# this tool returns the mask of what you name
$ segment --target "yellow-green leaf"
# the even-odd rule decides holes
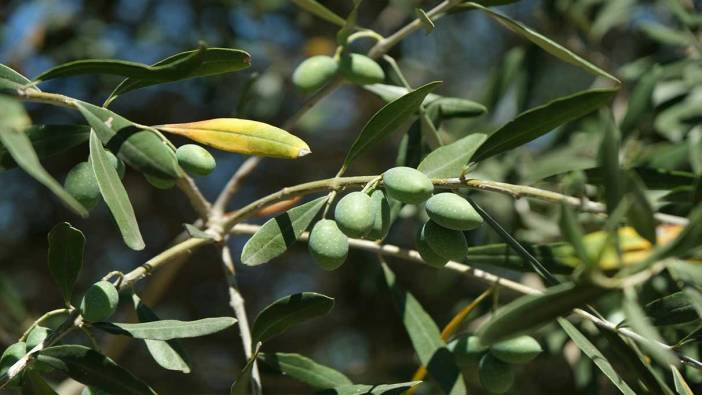
[[[261,156],[294,159],[307,155],[311,152],[310,148],[303,140],[284,130],[262,122],[233,118],[218,118],[208,120],[186,123],[161,125],[155,127],[162,131],[183,136],[202,144],[226,151]]]

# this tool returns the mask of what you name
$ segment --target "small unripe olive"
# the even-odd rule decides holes
[[[186,144],[179,147],[176,151],[176,155],[179,165],[190,174],[202,176],[207,176],[213,171],[216,165],[214,157],[204,148],[195,144]]]
[[[370,230],[373,225],[374,219],[374,214],[371,208],[372,202],[370,197],[363,192],[352,192],[343,197],[338,203],[335,209],[334,216],[340,230],[348,236],[356,238],[365,236]]]
[[[480,115],[486,112],[486,108],[482,105],[469,100],[453,97],[441,97],[430,104],[433,106],[437,106],[439,111],[440,117],[444,119],[467,117],[472,117]]]
[[[0,375],[6,373],[9,368],[26,354],[27,348],[25,342],[20,341],[13,344],[7,347],[0,358]]]
[[[448,259],[442,257],[434,252],[427,242],[423,232],[424,226],[418,230],[416,238],[416,246],[417,250],[424,261],[430,265],[436,267],[441,267],[445,266],[448,261]]]
[[[304,60],[295,70],[292,76],[292,81],[295,86],[304,92],[310,92],[318,90],[334,77],[338,69],[338,64],[334,59],[328,56],[321,55],[317,55]]]
[[[103,280],[94,284],[88,289],[81,302],[81,313],[84,319],[91,322],[103,321],[110,317],[116,310],[119,302],[119,293],[112,283]]]
[[[468,201],[456,194],[448,192],[433,195],[426,203],[425,208],[431,220],[446,228],[461,231],[473,229],[479,226],[483,221],[482,217],[480,216]]]
[[[471,336],[465,335],[457,338],[449,344],[450,348],[454,355],[457,364],[461,367],[477,367],[480,360],[488,350],[488,346],[483,346],[479,341],[477,336]]]
[[[441,226],[430,220],[424,226],[422,230],[424,238],[432,251],[444,258],[455,261],[461,261],[467,254],[468,247],[465,237],[461,231],[452,230]]]
[[[48,336],[51,331],[50,329],[42,326],[35,326],[29,333],[26,338],[26,346],[28,350],[30,350],[40,343],[44,341],[44,339]]]
[[[335,270],[343,264],[348,254],[349,245],[347,236],[342,233],[334,220],[322,219],[315,224],[310,234],[308,242],[308,247],[311,255],[322,268],[326,270]]]
[[[366,236],[367,239],[372,240],[379,240],[384,238],[388,233],[391,224],[390,209],[389,203],[383,191],[377,188],[371,195],[371,211],[374,217],[373,224],[370,231]]]
[[[339,71],[347,80],[356,84],[363,85],[383,82],[385,78],[385,74],[381,66],[372,59],[364,55],[353,53],[342,55],[339,62]]]
[[[87,209],[90,210],[96,206],[100,198],[100,192],[94,172],[90,163],[86,161],[76,164],[68,173],[64,182],[64,187],[66,191]]]
[[[106,155],[108,159],[108,160],[112,166],[117,172],[121,180],[124,177],[126,168],[124,162],[118,158],[110,151],[106,151]]]
[[[479,363],[479,372],[480,382],[483,387],[491,393],[502,394],[507,392],[512,386],[514,382],[514,372],[511,366],[499,360],[489,353],[486,353],[481,359]]]
[[[431,197],[433,190],[433,185],[430,179],[421,172],[413,168],[407,167],[396,167],[388,170],[383,174],[383,181],[386,193],[390,197],[404,203],[413,204],[419,204]]]
[[[506,363],[519,364],[523,364],[529,362],[538,356],[543,351],[537,340],[532,337],[524,335],[510,339],[494,344],[490,347],[490,352],[497,358]]]
[[[166,190],[174,187],[176,183],[176,179],[168,179],[150,175],[148,174],[144,174],[145,179],[153,186],[159,189]]]

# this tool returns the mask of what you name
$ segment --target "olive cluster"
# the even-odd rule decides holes
[[[70,194],[88,210],[93,209],[98,203],[100,199],[100,193],[96,177],[88,160],[77,164],[68,172],[64,182],[64,189]],[[211,173],[216,165],[214,157],[203,147],[193,144],[186,144],[176,149],[176,155],[179,165],[191,175],[205,176]],[[147,181],[156,188],[163,189],[169,189],[175,185],[176,180],[158,177],[148,174],[144,174]],[[125,173],[125,164],[112,153],[107,151],[107,157],[117,172],[121,179]]]
[[[424,260],[434,266],[441,267],[451,260],[461,261],[467,255],[468,247],[463,231],[474,229],[482,223],[482,218],[466,200],[456,194],[447,192],[433,195],[434,187],[430,179],[418,170],[407,167],[396,167],[386,171],[383,175],[383,189],[377,189],[370,194],[363,192],[352,192],[344,196],[338,203],[334,212],[334,219],[323,219],[316,223],[311,231],[308,245],[311,255],[325,270],[333,270],[342,265],[348,254],[348,237],[380,240],[386,236],[390,226],[390,209],[389,198],[407,204],[421,204],[426,202],[425,207],[430,219],[419,231],[417,237],[417,249]]]
[[[457,338],[448,345],[453,353],[457,363],[462,369],[467,379],[479,382],[481,386],[490,392],[500,394],[505,393],[512,387],[515,378],[514,365],[526,364],[535,358],[543,351],[537,340],[529,336],[521,336],[497,343],[489,347],[482,345],[477,337],[468,335]]]
[[[385,75],[381,66],[372,59],[364,55],[356,53],[344,53],[335,58],[329,56],[321,55],[313,56],[303,61],[295,70],[292,77],[293,84],[299,89],[305,92],[312,92],[317,90],[323,86],[339,73],[342,77],[351,82],[360,85],[379,83],[385,79]]]

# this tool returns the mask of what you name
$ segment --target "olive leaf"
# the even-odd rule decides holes
[[[342,27],[345,25],[345,21],[342,17],[330,10],[319,2],[315,0],[292,0],[292,2],[301,8],[327,21]]]
[[[135,215],[134,211],[126,191],[120,179],[117,171],[110,162],[104,149],[95,132],[91,131],[90,138],[90,156],[89,160],[96,178],[99,189],[104,200],[111,212],[126,245],[135,250],[142,250],[145,246]]]
[[[80,345],[62,345],[45,348],[36,354],[36,360],[66,374],[73,379],[79,382],[110,393],[130,395],[149,395],[156,394],[151,388],[128,371],[116,364],[113,360],[94,350]]]
[[[240,372],[235,381],[230,388],[230,395],[249,395],[249,388],[251,384],[252,372],[253,368],[256,363],[257,358],[259,354],[261,345],[259,342],[256,346],[254,351],[242,370]]]
[[[674,384],[676,391],[678,395],[695,395],[691,388],[682,375],[676,366],[670,366],[672,372]]]
[[[152,131],[142,129],[130,121],[104,108],[95,106],[87,102],[76,101],[76,106],[102,142],[106,146],[129,165],[142,173],[159,178],[173,179],[182,176],[174,152]]]
[[[415,8],[415,14],[417,18],[422,24],[427,34],[431,33],[435,27],[434,23],[431,19],[426,13],[425,11],[420,8]]]
[[[169,320],[163,320],[135,323],[118,323],[98,322],[93,324],[93,326],[110,333],[128,336],[141,339],[160,340],[166,340],[197,337],[203,336],[222,331],[234,325],[238,321],[234,318],[230,317],[212,317],[191,321]]]
[[[397,283],[395,275],[386,263],[381,263],[386,283],[390,290],[395,306],[401,315],[401,319],[409,336],[420,363],[438,383],[444,393],[457,395],[467,393],[464,381],[460,371],[456,365],[453,355],[448,349],[446,344],[442,337],[439,329],[432,319],[413,295],[405,290]]]
[[[290,245],[296,241],[307,228],[327,201],[327,197],[323,196],[289,210],[285,213],[271,219],[266,222],[247,242],[244,246],[242,251],[241,258],[242,263],[252,266],[259,265],[267,262],[284,253]]]
[[[636,395],[636,392],[632,390],[630,386],[623,380],[615,370],[609,361],[584,334],[580,331],[571,323],[567,320],[559,317],[557,320],[559,324],[567,334],[584,354],[593,361],[593,362],[612,383],[619,389],[622,394],[629,395]]]
[[[5,89],[17,89],[29,84],[31,84],[31,81],[21,74],[17,72],[11,68],[3,64],[0,64],[0,90]]]
[[[261,362],[280,374],[286,375],[296,380],[304,383],[316,389],[326,389],[340,386],[353,384],[351,380],[342,373],[329,367],[320,364],[311,359],[299,354],[291,353],[261,353],[258,358]]]
[[[676,325],[691,322],[699,319],[698,313],[687,295],[684,291],[679,291],[654,300],[646,304],[644,307],[645,314],[650,318],[653,325],[657,326]]]
[[[633,226],[637,233],[653,244],[655,245],[657,241],[656,230],[656,222],[654,216],[654,210],[651,203],[646,195],[646,189],[644,183],[634,171],[626,171],[622,173],[629,203],[629,208],[627,214],[627,221]]]
[[[345,385],[322,391],[316,393],[316,395],[399,395],[416,386],[421,383],[421,380],[401,383],[372,385],[361,384]]]
[[[618,79],[605,71],[597,67],[591,63],[569,50],[525,25],[499,13],[475,3],[466,3],[482,11],[506,28],[528,40],[550,54],[565,62],[569,63],[586,71],[592,74],[601,76],[617,83],[619,83]]]
[[[54,226],[48,235],[48,266],[50,274],[60,289],[65,303],[70,303],[74,285],[83,264],[83,257],[85,245],[85,237],[79,229],[72,227],[67,221]]]
[[[277,300],[262,310],[258,315],[254,322],[251,333],[253,346],[259,342],[265,342],[269,339],[284,332],[290,327],[305,321],[328,313],[332,308],[334,304],[334,299],[318,293],[310,292],[304,292],[284,297]]]
[[[145,339],[144,342],[152,358],[162,367],[169,370],[181,371],[188,374],[191,370],[185,353],[179,341],[175,339],[169,341]],[[159,321],[160,319],[149,307],[145,305],[137,295],[133,292],[132,297],[133,302],[139,321],[143,323],[148,322]]]
[[[646,316],[642,308],[638,302],[635,294],[632,290],[627,290],[622,306],[622,309],[627,319],[627,324],[635,331],[647,339],[648,341],[640,344],[644,350],[648,351],[652,357],[664,364],[678,366],[679,360],[672,351],[661,346],[662,337]]]
[[[560,228],[567,241],[572,245],[575,254],[579,260],[591,268],[595,264],[590,257],[583,241],[583,231],[577,220],[577,216],[574,210],[569,206],[562,202],[561,204]]]
[[[563,124],[580,118],[609,103],[617,92],[613,89],[591,89],[555,99],[541,106],[536,107],[524,112],[492,133],[474,155],[473,160],[480,161],[525,144],[537,138]]]
[[[629,169],[630,171],[634,171],[643,182],[647,188],[654,189],[671,189],[682,186],[691,186],[695,181],[694,173],[683,171],[637,166]],[[601,167],[595,167],[584,170],[589,181],[596,184],[601,184],[608,175],[605,169]]]
[[[344,160],[343,167],[347,167],[355,159],[362,153],[392,133],[396,131],[409,120],[421,105],[427,94],[438,86],[442,82],[436,81],[422,86],[414,90],[387,104],[374,114],[364,127],[352,145]]]
[[[469,162],[473,155],[487,138],[486,134],[474,133],[460,139],[450,144],[439,147],[430,153],[422,160],[417,169],[431,178],[443,178],[458,177]]]
[[[238,71],[246,68],[251,65],[251,55],[242,50],[226,48],[205,48],[201,58],[196,62],[192,62],[191,66],[186,73],[165,75],[160,74],[161,80],[131,78],[127,78],[120,83],[110,95],[105,104],[108,105],[120,95],[130,91],[164,82],[168,82],[192,78],[210,76]],[[163,67],[168,67],[179,64],[187,59],[192,59],[193,56],[203,49],[197,49],[176,54],[157,62],[151,66],[156,68]]]
[[[58,395],[46,381],[35,371],[30,369],[22,376],[22,394],[39,395]]]
[[[619,125],[622,134],[625,138],[633,130],[641,119],[643,117],[653,109],[653,92],[659,80],[661,72],[661,68],[656,65],[642,75],[633,90],[627,104],[627,110]]]
[[[40,160],[66,151],[81,144],[88,141],[90,128],[85,125],[31,125],[23,130],[24,134],[28,137],[34,149],[37,156]],[[0,143],[0,171],[13,168],[17,166],[17,164],[3,145]]]
[[[82,217],[87,217],[87,210],[60,185],[42,166],[28,136],[22,131],[29,123],[29,119],[20,103],[4,96],[0,96],[0,141],[20,167],[31,176],[49,189],[70,209]]]
[[[600,144],[600,148],[598,152],[598,161],[600,166],[607,174],[603,181],[605,201],[607,208],[607,212],[610,216],[618,206],[622,198],[623,193],[622,182],[622,173],[619,161],[620,141],[619,131],[613,121],[611,114],[607,113],[604,117],[603,122],[605,123],[603,139]]]
[[[290,159],[295,159],[311,153],[309,146],[300,138],[284,130],[262,122],[233,118],[220,118],[187,123],[161,125],[155,126],[158,130],[183,136],[199,143],[225,151],[253,155]]]
[[[588,285],[584,285],[568,282],[547,289],[544,293],[523,296],[500,308],[494,313],[493,317],[479,328],[477,334],[482,344],[489,345],[532,331],[543,325],[552,321],[559,316],[569,313],[572,309],[591,302],[604,294],[608,290]]]

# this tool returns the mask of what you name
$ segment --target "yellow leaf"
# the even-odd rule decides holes
[[[262,156],[292,159],[301,157],[311,152],[309,147],[303,140],[284,130],[262,122],[232,118],[219,118],[195,122],[176,124],[159,125],[155,127],[165,132],[180,135],[207,146],[230,152]]]

